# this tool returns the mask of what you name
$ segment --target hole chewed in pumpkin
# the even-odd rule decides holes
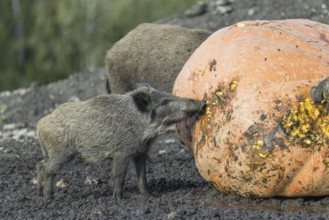
[[[288,114],[284,115],[282,119],[282,126],[290,139],[293,141],[297,141],[300,144],[304,146],[308,146],[312,144],[324,145],[328,146],[329,142],[329,115],[326,108],[326,101],[316,104],[312,103],[309,98],[305,98],[304,100],[298,103],[298,109],[291,109]]]

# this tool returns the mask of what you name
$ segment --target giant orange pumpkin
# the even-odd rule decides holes
[[[201,175],[215,186],[219,191],[249,197],[262,197],[283,196],[292,197],[329,195],[329,116],[325,108],[325,103],[314,104],[310,96],[310,89],[329,75],[329,26],[308,20],[257,21],[247,21],[219,30],[209,37],[194,53],[187,62],[176,80],[173,91],[175,95],[207,101],[205,113],[196,120],[189,119],[177,125],[180,136],[193,152],[196,165]]]

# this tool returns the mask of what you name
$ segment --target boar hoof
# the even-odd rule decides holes
[[[52,194],[50,195],[45,195],[45,199],[46,201],[50,201],[54,199],[54,195]]]
[[[44,196],[43,189],[43,187],[39,186],[38,191],[38,195],[42,197]]]
[[[148,189],[144,189],[139,192],[142,194],[142,195],[147,197],[151,195]]]
[[[121,191],[114,191],[113,194],[113,198],[117,201],[118,201],[122,200],[123,196],[123,192]]]

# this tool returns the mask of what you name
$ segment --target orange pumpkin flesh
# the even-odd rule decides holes
[[[267,21],[247,21],[219,30],[209,37],[194,53],[187,62],[176,80],[173,91],[175,95],[207,101],[205,113],[196,120],[190,119],[176,125],[183,142],[192,150],[199,173],[220,191],[248,197],[262,197],[283,196],[292,197],[329,195],[329,136],[329,118],[323,104],[315,104],[310,101],[310,89],[329,75],[329,26],[307,20],[295,19],[297,20]]]

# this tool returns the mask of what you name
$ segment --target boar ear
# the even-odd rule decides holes
[[[153,87],[146,82],[146,81],[135,81],[133,84],[134,89],[140,88],[143,87],[149,88]]]
[[[108,94],[111,94],[111,89],[110,84],[108,78],[106,81],[106,90]]]
[[[142,112],[147,112],[151,110],[151,99],[150,95],[144,92],[139,92],[135,94],[133,94],[133,99],[138,109]]]

